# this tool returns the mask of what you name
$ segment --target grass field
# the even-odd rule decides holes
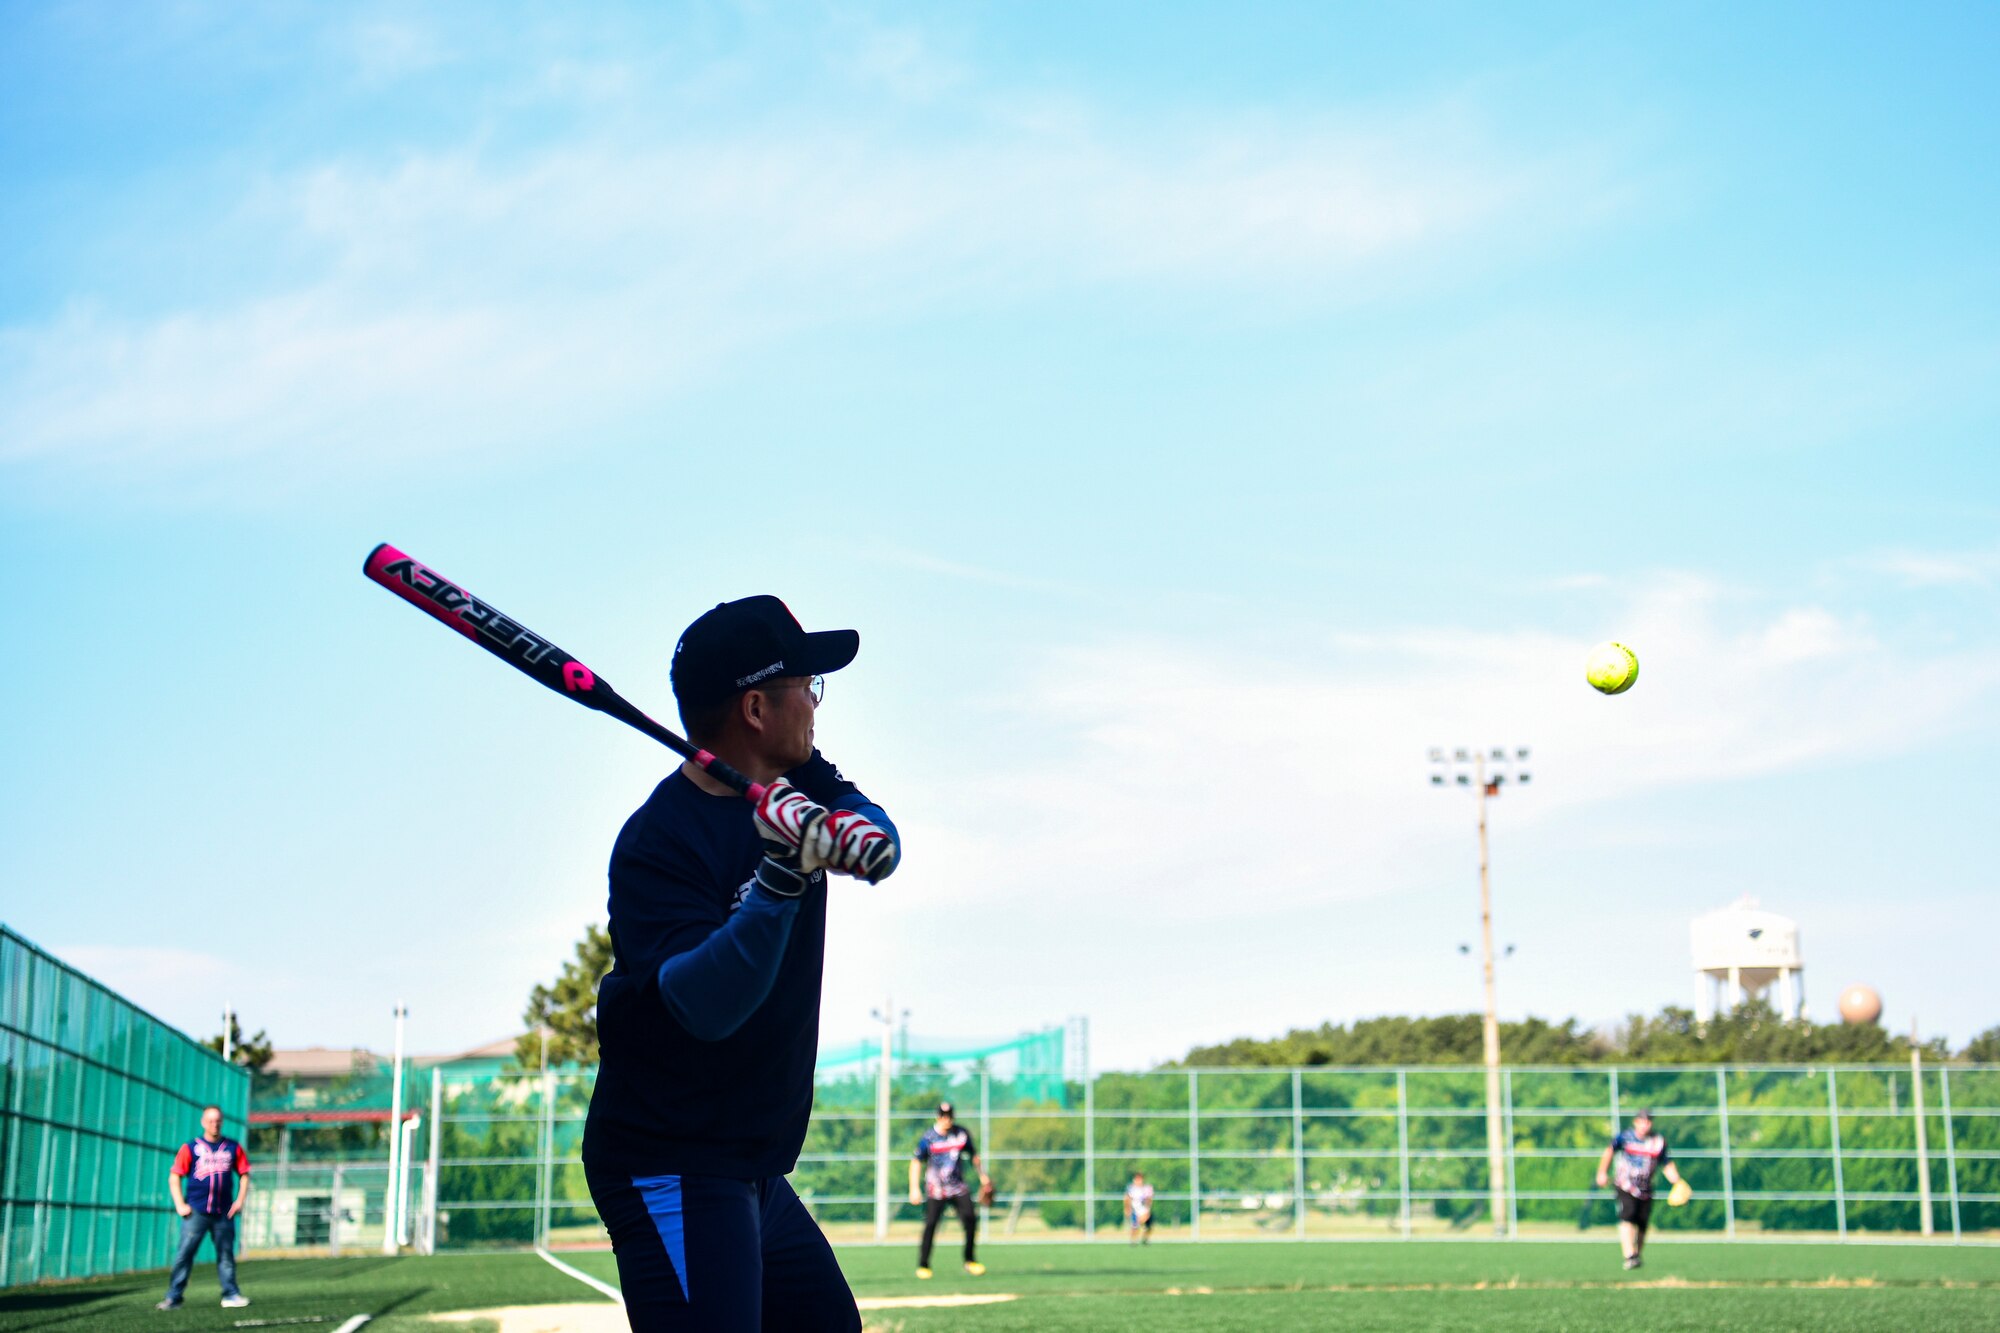
[[[1625,1273],[1614,1244],[1438,1242],[1120,1246],[1011,1245],[987,1247],[988,1274],[975,1280],[940,1260],[934,1281],[918,1282],[908,1248],[844,1247],[840,1257],[858,1297],[874,1301],[979,1294],[1014,1298],[991,1305],[871,1309],[867,1327],[887,1333],[1113,1330],[1474,1330],[1756,1330],[1846,1333],[1851,1330],[2000,1330],[2000,1247],[1673,1244],[1656,1246],[1643,1271]],[[371,1315],[367,1333],[494,1332],[497,1323],[431,1323],[430,1314],[511,1306],[604,1304],[603,1297],[530,1254],[252,1261],[242,1265],[242,1284],[255,1303],[245,1310],[219,1310],[212,1267],[198,1270],[184,1309],[167,1315],[150,1310],[165,1284],[162,1273],[13,1290],[0,1295],[0,1331],[214,1330],[265,1327],[332,1330],[356,1314]],[[615,1284],[616,1268],[607,1252],[564,1254],[565,1261]]]

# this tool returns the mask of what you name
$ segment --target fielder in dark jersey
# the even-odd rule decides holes
[[[720,605],[688,627],[674,656],[673,683],[689,738],[772,790],[756,807],[689,763],[665,779],[627,822],[611,855],[609,915],[615,963],[597,994],[601,1063],[582,1151],[592,1195],[613,1240],[629,1320],[634,1330],[860,1330],[859,1312],[826,1240],[785,1180],[802,1147],[811,1106],[826,922],[826,870],[878,881],[893,868],[899,847],[889,818],[813,748],[813,723],[824,674],[848,664],[859,646],[852,630],[807,635],[777,598],[759,597]]]
[[[1654,1174],[1663,1172],[1673,1184],[1682,1180],[1662,1135],[1655,1133],[1651,1113],[1642,1110],[1634,1116],[1631,1129],[1618,1131],[1601,1156],[1597,1177],[1599,1188],[1611,1183],[1616,1198],[1621,1245],[1627,1270],[1642,1267],[1642,1253],[1652,1209]]]
[[[910,1203],[923,1205],[923,1227],[917,1276],[921,1279],[932,1278],[931,1257],[938,1225],[947,1206],[957,1214],[964,1231],[963,1266],[973,1276],[983,1275],[986,1269],[976,1259],[977,1209],[965,1177],[965,1163],[970,1162],[979,1176],[983,1190],[990,1187],[991,1180],[980,1166],[977,1149],[970,1132],[955,1122],[953,1106],[949,1101],[938,1104],[936,1122],[921,1135],[910,1165]]]

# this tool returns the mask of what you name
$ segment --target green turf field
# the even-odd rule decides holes
[[[1667,1244],[1656,1246],[1644,1269],[1628,1275],[1609,1241],[1602,1244],[1477,1242],[1157,1245],[1012,1245],[987,1247],[988,1274],[974,1280],[940,1259],[935,1280],[918,1282],[910,1248],[844,1247],[840,1257],[858,1296],[868,1299],[1005,1293],[1016,1299],[995,1305],[870,1310],[867,1327],[887,1333],[1101,1330],[1314,1330],[1327,1328],[1401,1330],[1770,1330],[2000,1330],[2000,1247]],[[247,1262],[242,1267],[243,1286],[256,1302],[246,1310],[219,1310],[212,1267],[197,1269],[186,1308],[168,1315],[150,1310],[165,1282],[162,1273],[0,1292],[0,1330],[235,1330],[252,1318],[262,1327],[332,1330],[356,1313],[372,1315],[369,1333],[462,1329],[480,1333],[479,1324],[431,1325],[428,1313],[513,1305],[600,1302],[598,1294],[529,1254]],[[576,1267],[616,1283],[610,1254],[564,1254]]]

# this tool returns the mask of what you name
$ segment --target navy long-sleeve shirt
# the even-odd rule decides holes
[[[750,805],[737,796],[711,796],[677,771],[662,782],[622,829],[611,858],[610,932],[616,961],[599,988],[600,1070],[587,1122],[583,1156],[593,1166],[642,1174],[695,1174],[754,1180],[787,1172],[795,1165],[810,1112],[825,934],[825,876],[816,872],[800,899],[780,899],[754,886],[754,873],[763,851]],[[891,829],[886,816],[816,752],[812,760],[786,777],[829,808],[857,809]]]

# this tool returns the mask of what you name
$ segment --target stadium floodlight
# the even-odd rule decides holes
[[[876,1129],[875,1235],[878,1242],[886,1239],[890,1214],[889,1159],[890,1117],[893,1038],[899,1017],[892,1000],[885,1000],[881,1009],[871,1010],[871,1018],[883,1025],[878,1070]],[[906,1026],[911,1012],[907,1009],[900,1012],[900,1020]]]
[[[388,1134],[390,1155],[389,1170],[389,1185],[385,1193],[382,1253],[391,1256],[397,1254],[401,1225],[399,1180],[402,1167],[403,1136],[400,1132],[402,1112],[404,1049],[404,1029],[408,1011],[405,1003],[399,999],[394,1008],[395,1030],[393,1054],[391,1112]]]
[[[1514,747],[1512,760],[1506,747],[1456,747],[1448,765],[1437,746],[1428,751],[1434,768],[1430,778],[1432,787],[1467,787],[1475,790],[1478,828],[1482,959],[1484,992],[1483,1049],[1485,1071],[1489,1185],[1492,1222],[1496,1234],[1506,1234],[1507,1209],[1501,1100],[1501,1082],[1486,806],[1487,798],[1499,796],[1505,782],[1526,783],[1531,776],[1523,767],[1529,755],[1528,747]],[[1470,774],[1456,767],[1470,762]],[[1445,770],[1450,768],[1452,781],[1447,783]]]

